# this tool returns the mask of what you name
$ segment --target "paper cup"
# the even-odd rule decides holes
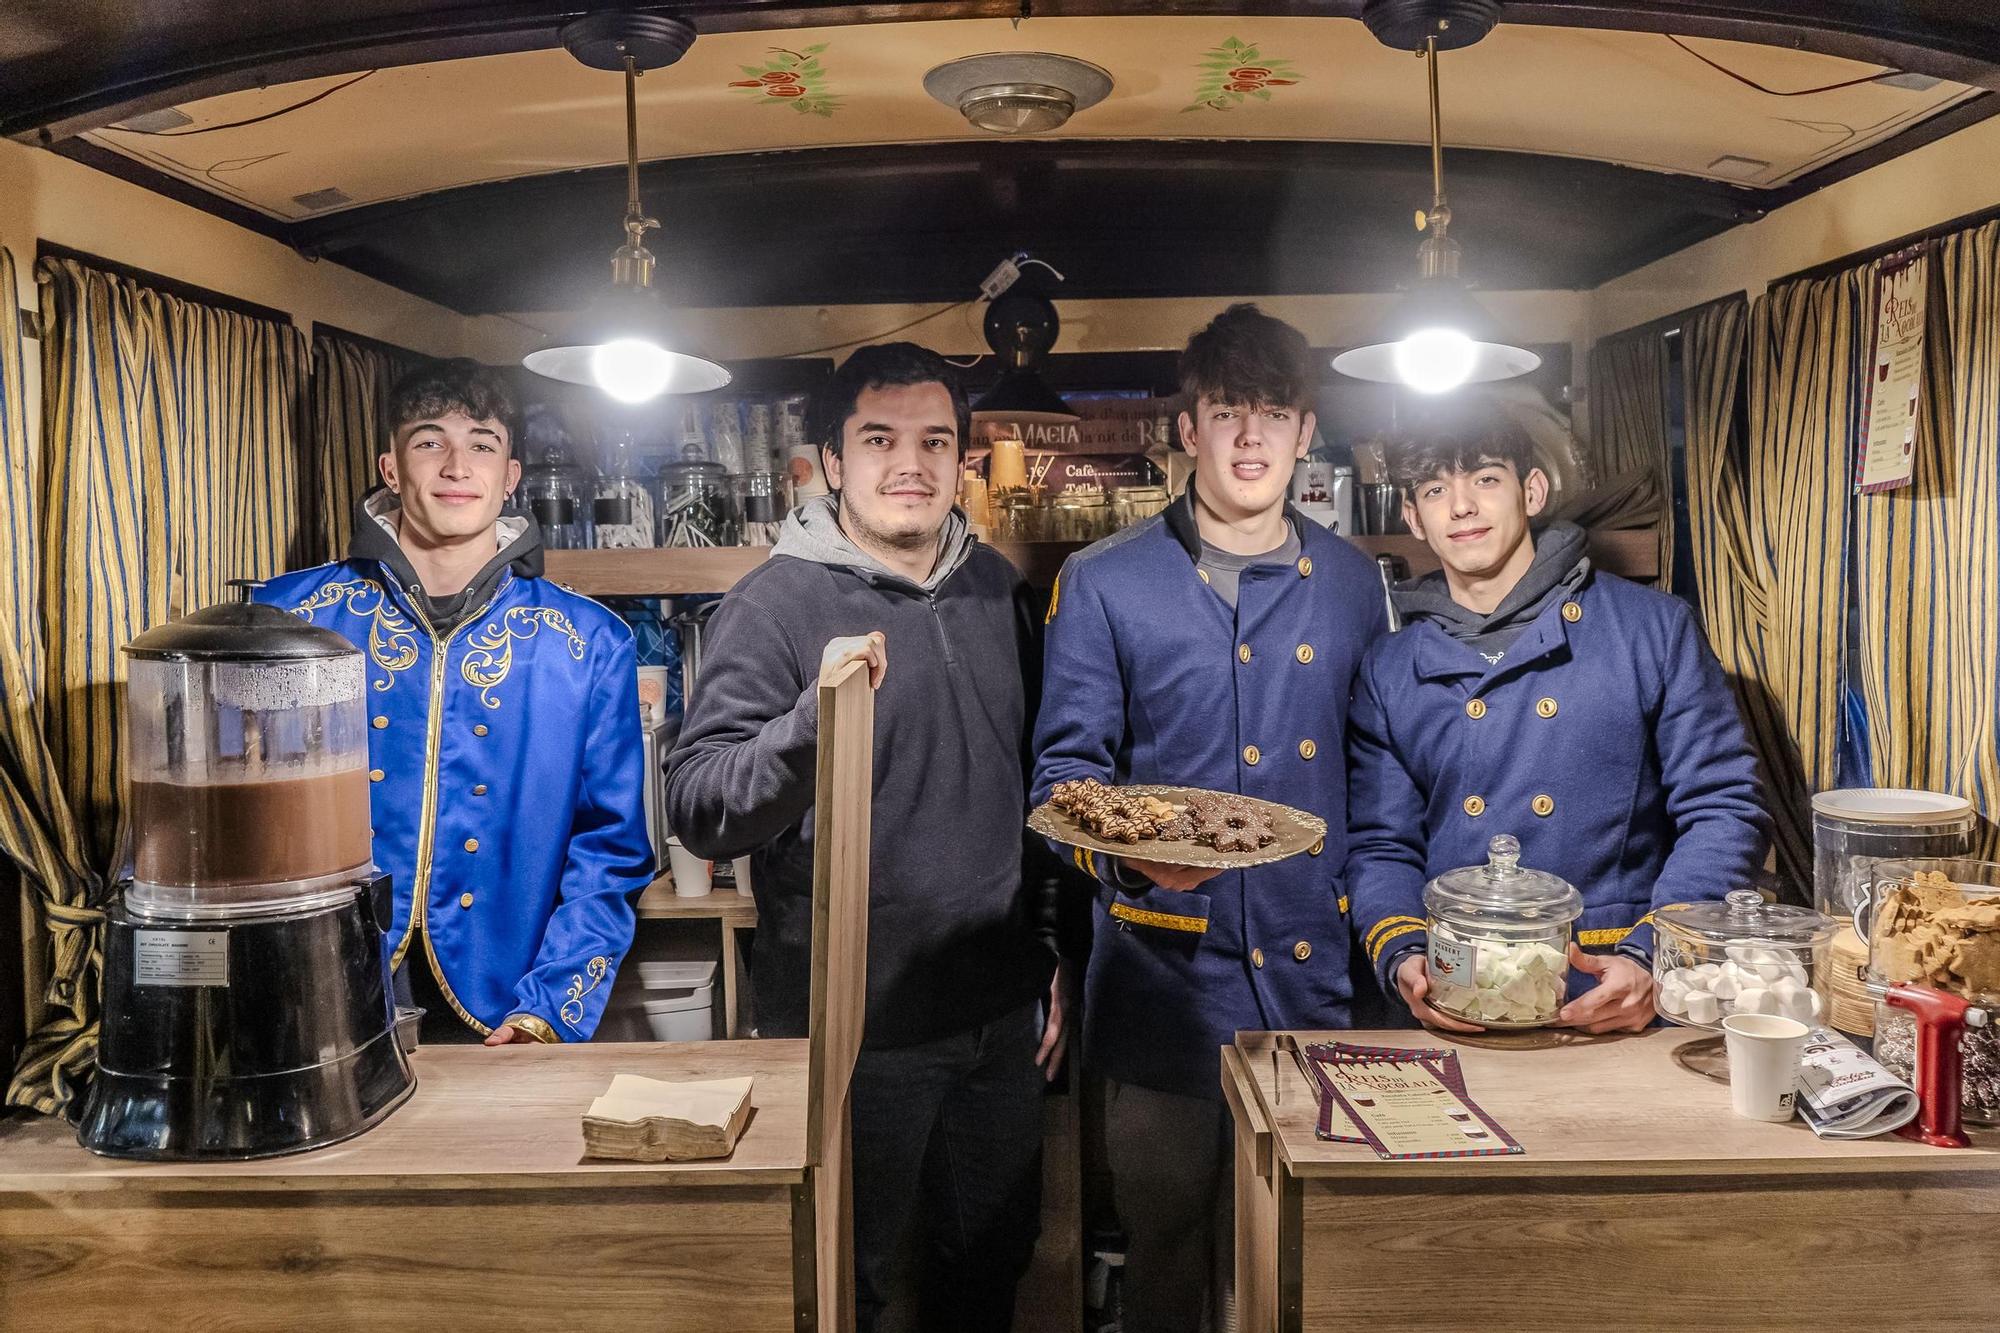
[[[1768,1014],[1734,1014],[1723,1019],[1733,1108],[1737,1115],[1756,1120],[1775,1122],[1789,1121],[1794,1115],[1797,1083],[1807,1026],[1793,1019]]]
[[[732,864],[737,894],[744,897],[752,897],[751,872],[751,862],[749,856],[733,859]]]
[[[668,668],[664,666],[639,666],[638,671],[638,691],[642,708],[649,708],[651,718],[656,724],[665,718],[668,686]]]
[[[709,895],[712,888],[712,864],[686,850],[678,839],[670,838],[668,842],[671,872],[676,896],[697,897]]]

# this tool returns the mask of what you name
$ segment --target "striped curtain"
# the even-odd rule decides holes
[[[1674,530],[1668,434],[1668,353],[1662,329],[1650,326],[1600,340],[1592,349],[1590,361],[1590,405],[1594,485],[1602,487],[1614,479],[1637,474],[1649,477],[1658,502],[1652,519],[1659,539],[1659,588],[1673,587]]]
[[[1846,540],[1852,477],[1852,445],[1858,426],[1860,370],[1865,355],[1866,268],[1774,286],[1752,306],[1748,344],[1747,522],[1757,558],[1767,570],[1759,620],[1759,680],[1784,728],[1788,753],[1772,754],[1770,803],[1779,828],[1780,867],[1796,886],[1810,890],[1810,795],[1835,785],[1840,735],[1846,614]]]
[[[1730,682],[1759,762],[1766,796],[1775,816],[1777,864],[1801,901],[1810,901],[1811,857],[1806,782],[1784,713],[1767,684],[1766,628],[1771,587],[1777,581],[1763,533],[1753,527],[1737,416],[1745,389],[1745,352],[1751,311],[1739,295],[1698,309],[1682,326],[1686,465],[1694,574],[1705,632]]]
[[[38,534],[28,545],[39,562],[40,631],[46,655],[39,722],[51,782],[43,790],[9,793],[14,821],[42,825],[52,846],[77,856],[62,885],[44,885],[55,949],[49,1015],[32,1040],[7,1094],[10,1102],[48,1111],[69,1110],[94,1051],[99,995],[95,926],[122,857],[120,645],[153,624],[223,598],[228,578],[275,575],[301,547],[299,458],[304,384],[304,347],[296,329],[174,297],[69,259],[44,258],[37,269],[42,292],[43,416]]]
[[[378,477],[376,459],[388,440],[387,403],[389,391],[402,375],[424,363],[425,358],[375,343],[365,343],[329,331],[315,330],[312,351],[312,444],[318,484],[312,562],[335,561],[346,556],[355,502],[374,485]]]
[[[1966,795],[1990,822],[2000,811],[2000,221],[1944,238],[1932,252],[1924,371],[1913,486],[1857,497],[1856,550],[1863,687],[1875,783]]]

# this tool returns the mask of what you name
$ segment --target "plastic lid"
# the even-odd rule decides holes
[[[289,661],[351,657],[359,659],[359,650],[348,640],[332,630],[314,625],[277,607],[261,603],[239,602],[218,604],[146,631],[124,646],[123,652],[135,658],[162,660]]]
[[[1920,825],[1956,822],[1973,818],[1973,806],[1969,800],[1948,794],[1917,790],[1882,788],[1854,788],[1817,793],[1811,800],[1815,814],[1843,820],[1872,823]]]
[[[1656,916],[1657,927],[1684,938],[1724,944],[1755,943],[1792,946],[1819,945],[1832,937],[1838,926],[1834,920],[1810,908],[1766,902],[1756,890],[1739,889],[1729,892],[1723,900],[1669,905]]]
[[[1581,894],[1566,881],[1554,875],[1519,866],[1520,844],[1514,836],[1502,834],[1490,839],[1488,863],[1445,872],[1432,881],[1425,894],[1428,902],[1434,897],[1439,905],[1482,911],[1502,910],[1540,914],[1571,921],[1583,912]]]

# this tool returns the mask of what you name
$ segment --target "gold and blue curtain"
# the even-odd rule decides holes
[[[42,663],[26,687],[40,698],[14,742],[43,756],[32,779],[2,791],[9,831],[38,828],[41,848],[7,846],[44,903],[53,948],[47,1012],[16,1071],[7,1101],[47,1111],[71,1110],[94,1051],[99,999],[98,926],[122,857],[121,645],[153,624],[226,597],[230,578],[268,578],[303,553],[300,480],[305,358],[302,339],[290,325],[192,302],[69,258],[46,257],[38,264],[42,322],[42,430],[27,471],[36,511],[32,533],[13,532],[12,553],[33,562]]]
[[[345,558],[356,501],[374,485],[378,477],[376,459],[388,440],[387,399],[396,379],[428,360],[416,353],[326,329],[315,329],[312,348],[312,442],[317,482],[312,563]]]
[[[1856,498],[1856,569],[1862,694],[1866,712],[1872,780],[1881,785],[1945,791],[1968,797],[1987,819],[1987,850],[1994,850],[1992,818],[2000,811],[2000,221],[1943,237],[1931,251],[1924,369],[1913,485]]]
[[[1667,392],[1669,372],[1668,351],[1661,327],[1649,325],[1600,340],[1592,349],[1589,365],[1590,447],[1594,488],[1630,496],[1628,521],[1654,526],[1658,539],[1658,588],[1673,588],[1674,533]]]

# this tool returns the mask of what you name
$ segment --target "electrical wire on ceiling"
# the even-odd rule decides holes
[[[875,342],[952,312],[974,304],[982,298],[976,296],[945,305],[892,328],[839,343],[792,352],[778,354],[778,359],[819,355]]]
[[[117,125],[105,127],[118,132],[153,137],[188,137],[263,123],[308,107],[360,82],[378,71],[369,70],[296,103],[250,118],[222,124],[167,131],[139,130]]]
[[[1819,94],[1879,81],[1884,77],[1906,72],[1898,69],[1885,68],[1874,74],[1816,87],[1792,90],[1781,90],[1768,87],[1732,70],[1703,54],[1672,34],[1666,34],[1669,41],[1691,56],[1734,80],[1763,94],[1780,97],[1793,97]]]

